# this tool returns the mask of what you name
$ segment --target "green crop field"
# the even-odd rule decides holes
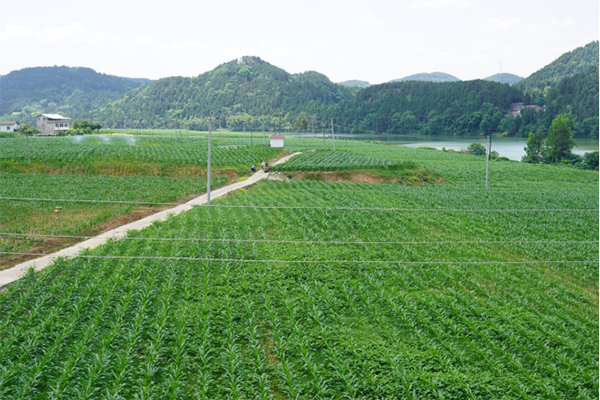
[[[266,181],[159,223],[71,260],[61,260],[41,273],[31,273],[3,290],[0,298],[0,398],[99,398],[182,399],[255,398],[466,399],[470,398],[543,399],[595,399],[598,395],[598,173],[568,167],[495,162],[490,166],[491,189],[484,189],[484,158],[426,149],[410,149],[346,141],[338,144],[343,153],[299,156],[295,171],[325,155],[331,165],[352,159],[363,168],[372,160],[418,164],[447,178],[450,183],[421,185],[332,183],[296,180]],[[321,141],[285,139],[290,150],[317,148]]]
[[[160,203],[177,201],[206,191],[206,177],[185,177],[129,176],[123,177],[88,175],[52,174],[0,173],[0,196],[4,198],[79,200],[90,200],[91,202],[8,200],[0,200],[0,252],[52,252],[76,241],[68,238],[43,238],[35,237],[27,239],[3,234],[7,233],[67,235],[67,236],[90,235],[162,209]],[[0,254],[0,269],[24,257]],[[222,176],[211,179],[213,188],[227,183],[227,178]],[[126,203],[94,203],[95,200],[104,201],[122,201]],[[58,218],[54,212],[56,206],[61,207]],[[140,205],[134,202],[150,203]]]
[[[30,161],[34,163],[57,165],[73,165],[108,162],[141,165],[156,165],[199,166],[205,169],[207,162],[208,139],[201,137],[186,137],[177,139],[169,137],[142,137],[123,135],[92,135],[88,136],[58,137],[37,137],[29,140]],[[245,171],[249,170],[250,165],[265,160],[274,158],[281,151],[258,143],[251,145],[241,138],[237,140],[233,138],[214,139],[212,150],[212,166],[219,168],[231,168],[240,167]],[[27,163],[27,143],[24,137],[2,139],[2,147],[0,151],[0,167],[9,168],[16,164]]]
[[[337,171],[383,169],[393,169],[399,167],[399,162],[357,154],[350,151],[313,151],[306,152],[291,159],[285,163],[275,167],[275,170],[282,171]]]

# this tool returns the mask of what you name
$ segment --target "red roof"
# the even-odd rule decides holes
[[[268,138],[273,139],[283,139],[286,137],[283,135],[272,135]]]

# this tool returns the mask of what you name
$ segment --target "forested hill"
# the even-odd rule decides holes
[[[489,81],[502,83],[512,85],[517,83],[524,79],[523,78],[517,75],[509,73],[498,73],[483,79]]]
[[[324,75],[312,71],[299,74],[291,74],[256,57],[243,57],[218,66],[213,70],[192,78],[164,78],[126,94],[122,99],[107,106],[98,113],[97,117],[109,126],[140,126],[171,127],[183,124],[204,128],[206,124],[206,116],[210,114],[219,118],[219,122],[228,123],[234,128],[241,129],[245,125],[277,124],[279,115],[296,114],[302,111],[324,115],[330,106],[353,97],[350,88],[333,83]]]
[[[511,103],[522,101],[522,92],[505,84],[478,80],[473,81],[438,83],[413,81],[388,83],[369,87],[357,93],[354,99],[343,102],[335,108],[334,117],[343,130],[350,132],[407,133],[419,132],[434,135],[449,134],[475,134],[488,129],[496,129],[501,123]]]
[[[0,115],[10,114],[14,112],[22,112],[20,119],[27,122],[36,114],[42,112],[65,114],[70,117],[78,117],[86,114],[90,111],[102,107],[108,102],[118,99],[122,94],[150,81],[145,79],[125,78],[98,73],[92,69],[79,67],[53,66],[55,67],[40,67],[28,68],[14,71],[0,78]]]
[[[530,95],[533,100],[543,95],[547,87],[551,87],[556,85],[564,78],[588,71],[590,67],[599,67],[599,41],[594,41],[586,45],[564,54],[554,61],[516,84],[517,87]]]
[[[392,82],[414,81],[433,82],[456,82],[460,81],[460,79],[452,75],[442,72],[434,72],[430,73],[420,73],[389,81]]]
[[[587,71],[565,78],[549,90],[544,99],[546,108],[545,115],[545,125],[549,126],[552,118],[560,113],[569,113],[574,117],[576,133],[577,137],[597,138],[599,130],[599,68],[591,66]]]

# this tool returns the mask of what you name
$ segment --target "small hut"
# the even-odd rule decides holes
[[[269,140],[270,138],[270,147],[279,148],[283,148],[284,146],[284,136],[282,135],[270,135]]]

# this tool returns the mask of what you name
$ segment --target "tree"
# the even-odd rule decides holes
[[[599,153],[600,152],[597,151],[593,152],[589,152],[584,154],[584,162],[583,160],[584,169],[597,170],[599,169]]]
[[[486,155],[486,151],[485,146],[479,143],[471,143],[468,147],[467,149],[468,153],[472,155],[479,156]]]
[[[569,114],[559,114],[552,122],[545,145],[546,145],[546,150],[544,154],[544,161],[551,163],[556,163],[562,160],[570,158],[572,149],[575,145],[575,142],[573,138],[573,129],[574,123]]]
[[[307,131],[309,126],[309,122],[305,112],[301,112],[298,116],[295,122],[294,127],[300,131],[302,132],[306,132]]]
[[[543,161],[542,155],[545,151],[545,145],[543,136],[540,131],[536,133],[530,132],[527,140],[525,149],[526,155],[522,159],[523,162],[535,163],[539,163]]]
[[[20,132],[26,135],[31,135],[40,133],[39,132],[39,130],[27,124],[21,124],[19,131]]]

